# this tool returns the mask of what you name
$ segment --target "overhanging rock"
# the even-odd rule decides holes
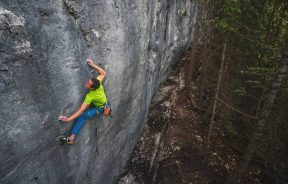
[[[193,33],[197,6],[194,1],[155,1],[151,0],[139,1],[126,0],[120,1],[105,0],[93,1],[60,0],[50,1],[45,0],[33,1],[1,0],[0,5],[0,134],[1,141],[0,160],[0,183],[6,184],[15,183],[19,184],[34,183],[84,184],[89,183],[101,184],[112,183],[121,173],[132,150],[140,135],[142,129],[153,92],[169,73],[169,67],[177,59],[181,52],[191,46],[193,38]],[[113,107],[113,118],[98,117],[88,121],[73,146],[61,145],[56,141],[56,137],[68,132],[72,124],[61,124],[57,119],[60,114],[69,115],[77,109],[81,103],[86,92],[84,88],[84,81],[95,75],[87,66],[85,61],[87,57],[91,57],[107,71],[107,78],[103,83]]]

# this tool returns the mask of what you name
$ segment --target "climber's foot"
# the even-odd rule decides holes
[[[67,144],[71,145],[74,144],[74,140],[73,142],[69,137],[61,136],[59,136],[58,139],[60,142],[64,144],[64,143]]]

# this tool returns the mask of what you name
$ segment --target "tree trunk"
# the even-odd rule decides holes
[[[224,67],[226,54],[227,44],[227,37],[224,43],[223,52],[222,50],[221,64],[218,77],[217,85],[216,89],[215,96],[212,109],[210,122],[209,129],[206,142],[205,151],[207,153],[210,146],[210,139],[213,127],[214,119],[217,106],[217,103],[220,89],[221,83]]]
[[[207,57],[207,56],[209,48],[208,47],[210,39],[210,33],[208,32],[206,36],[206,37],[204,45],[204,51],[203,49],[201,60],[202,58],[202,65],[201,67],[202,69],[200,77],[200,83],[199,98],[198,98],[200,102],[200,106],[202,106],[203,105],[202,100],[204,93],[205,86],[207,78],[207,69],[209,65],[209,59],[211,58]]]
[[[205,12],[205,6],[206,2],[205,0],[201,0],[200,2],[198,18],[197,17],[197,22],[195,28],[195,33],[194,42],[190,57],[190,61],[187,64],[187,66],[185,72],[185,87],[187,95],[188,98],[194,109],[198,107],[197,106],[196,102],[193,97],[191,88],[191,84],[193,71],[197,58],[198,51],[200,43],[199,36],[203,26],[203,20]]]
[[[261,113],[259,119],[257,123],[257,126],[252,138],[249,144],[246,152],[241,160],[239,165],[236,169],[234,175],[229,179],[228,183],[237,183],[238,180],[242,175],[245,171],[248,166],[251,159],[257,147],[257,144],[263,133],[263,129],[270,114],[272,106],[273,106],[277,93],[281,85],[281,83],[287,71],[288,59],[288,44],[286,41],[286,46],[279,65],[278,68],[277,75],[273,82],[272,83],[272,87],[266,99]]]

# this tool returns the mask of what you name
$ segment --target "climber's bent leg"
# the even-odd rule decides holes
[[[96,116],[98,110],[96,109],[98,108],[91,108],[89,109],[79,116],[75,121],[72,129],[71,134],[78,135],[82,127],[84,126],[85,122],[88,118]]]
[[[96,107],[92,107],[90,108],[77,118],[74,123],[71,133],[70,138],[71,141],[74,141],[75,137],[79,134],[81,129],[84,125],[86,120],[89,118],[96,116],[97,114],[101,114],[105,111],[103,110],[105,109]]]

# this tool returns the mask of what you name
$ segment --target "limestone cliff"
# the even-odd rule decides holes
[[[1,141],[0,160],[0,183],[6,184],[15,183],[20,184],[33,183],[50,184],[55,183],[84,184],[88,183],[101,184],[112,183],[121,173],[132,150],[140,135],[142,129],[153,92],[169,72],[169,67],[178,57],[181,52],[191,45],[197,5],[194,1],[186,0],[161,0],[157,1],[151,0],[96,0],[40,0],[36,1],[22,0],[1,0],[0,5],[0,136]],[[73,146],[61,145],[56,141],[56,137],[68,133],[72,123],[64,124],[57,119],[60,114],[69,115],[75,111],[82,102],[86,92],[84,82],[89,78],[98,74],[90,70],[85,61],[87,57],[91,57],[107,71],[107,78],[103,83],[113,107],[113,118],[97,117],[88,121]]]

